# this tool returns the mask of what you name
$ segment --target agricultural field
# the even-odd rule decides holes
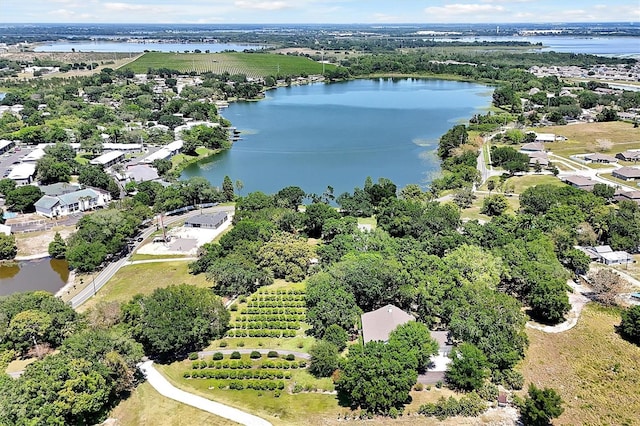
[[[623,340],[616,332],[615,328],[620,322],[620,315],[617,310],[603,307],[590,303],[584,309],[576,327],[566,332],[554,334],[527,329],[530,344],[523,365],[523,372],[526,382],[556,389],[564,401],[564,412],[559,418],[554,420],[554,425],[603,424],[614,425],[637,425],[640,402],[640,375],[638,369],[640,365],[640,347]]]
[[[299,56],[293,56],[265,53],[247,53],[233,52],[208,54],[204,53],[171,53],[149,52],[122,68],[132,69],[136,73],[146,73],[149,68],[163,68],[174,69],[185,73],[193,71],[200,73],[211,72],[217,74],[227,73],[232,74],[244,74],[248,77],[256,78],[270,76],[303,75],[322,74],[323,65],[308,58]],[[324,64],[325,69],[335,69],[336,65]]]

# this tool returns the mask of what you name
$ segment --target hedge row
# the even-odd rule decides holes
[[[299,315],[295,314],[291,315],[265,314],[241,314],[237,320],[237,321],[246,322],[272,321],[282,321],[286,322],[293,321],[304,321],[306,317],[302,314]]]
[[[305,291],[301,289],[292,289],[286,290],[282,289],[274,290],[266,290],[262,289],[253,294],[255,295],[253,296],[274,295],[304,295]]]
[[[266,308],[299,307],[306,307],[306,301],[250,301],[246,304],[248,308]]]
[[[279,295],[257,296],[253,295],[249,300],[254,302],[267,301],[305,301],[305,295]]]
[[[306,308],[295,308],[291,307],[285,308],[262,308],[252,307],[250,308],[243,309],[239,311],[240,316],[241,315],[253,314],[264,315],[272,314],[289,315],[302,314],[303,316],[306,312]]]
[[[257,329],[278,330],[296,330],[300,327],[300,323],[296,321],[296,322],[267,321],[266,321],[261,322],[237,322],[232,326],[237,329],[249,329],[253,330]]]
[[[231,330],[227,332],[227,337],[271,337],[278,338],[282,337],[285,338],[296,337],[296,330]]]
[[[260,368],[279,369],[287,369],[306,368],[306,361],[302,360],[302,361],[295,362],[273,361],[266,361],[261,364]]]
[[[196,370],[188,371],[183,374],[184,378],[194,378],[217,379],[237,379],[241,380],[258,379],[291,379],[291,372],[287,371],[262,369],[256,370],[218,370],[208,369],[206,370]]]
[[[223,368],[240,369],[249,369],[253,367],[253,362],[249,361],[242,360],[238,361],[233,360],[233,361],[226,360],[222,361],[209,361],[204,360],[200,361],[192,361],[192,368],[195,369],[214,368],[219,369]]]

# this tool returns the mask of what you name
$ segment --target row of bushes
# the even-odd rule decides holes
[[[188,371],[183,374],[183,378],[192,378],[196,379],[200,378],[207,379],[237,379],[241,380],[258,379],[291,379],[291,372],[287,371],[262,369],[256,370],[214,370],[208,369],[206,370],[196,370]]]
[[[265,296],[253,296],[250,298],[250,302],[254,302],[277,301],[305,301],[305,295],[269,295]]]
[[[261,290],[254,293],[252,297],[258,297],[268,295],[304,295],[305,291],[301,289],[297,290],[298,289],[291,289],[287,290],[279,289],[277,290]]]
[[[278,321],[288,322],[297,321],[304,321],[307,317],[303,314],[282,315],[274,314],[241,314],[236,320],[242,322],[248,322],[271,321],[269,322]]]
[[[192,369],[202,369],[206,368],[227,369],[227,368],[234,369],[251,369],[254,365],[251,361],[235,360],[231,361],[227,360],[221,361],[209,361],[203,360],[201,361],[193,361],[191,365]]]
[[[487,402],[482,399],[477,393],[471,392],[458,400],[452,397],[446,398],[442,397],[435,403],[428,403],[420,406],[419,410],[419,414],[438,418],[439,420],[443,420],[449,417],[461,416],[468,417],[475,417],[487,410],[488,406]]]
[[[293,369],[300,368],[306,368],[306,361],[302,360],[303,361],[294,362],[272,361],[266,361],[262,363],[261,368],[289,369],[289,368]]]
[[[250,308],[243,309],[239,311],[239,315],[243,315],[260,314],[258,315],[270,314],[291,315],[300,314],[304,315],[306,312],[306,308],[297,308],[291,307],[283,308],[285,307],[277,308],[264,308],[252,307]]]
[[[216,380],[211,383],[211,388],[238,390],[248,389],[261,390],[274,390],[274,396],[278,397],[285,386],[284,381],[280,380],[277,381],[273,380]]]
[[[251,301],[247,303],[247,308],[271,308],[302,307],[306,307],[306,301]]]
[[[282,337],[286,338],[295,337],[296,335],[296,330],[231,330],[227,332],[227,337],[271,337],[278,338]]]
[[[301,327],[299,322],[266,321],[262,321],[258,322],[237,322],[231,326],[237,329],[260,329],[275,330],[273,329],[282,330],[296,330]]]

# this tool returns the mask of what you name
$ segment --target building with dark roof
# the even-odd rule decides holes
[[[612,176],[624,180],[631,180],[640,179],[640,168],[636,167],[622,167],[612,171]]]
[[[595,153],[593,154],[589,154],[584,157],[585,161],[588,161],[592,163],[608,164],[613,163],[617,163],[618,159],[614,157],[607,155],[599,153]]]
[[[390,333],[399,326],[415,320],[415,318],[401,309],[393,305],[389,304],[372,312],[365,313],[361,316],[362,326],[362,335],[364,343],[375,341],[387,342],[389,338]]]
[[[218,212],[213,214],[202,214],[191,217],[186,220],[184,226],[186,227],[201,228],[212,229],[216,229],[220,227],[228,218],[227,212]]]
[[[564,182],[574,187],[585,190],[591,191],[598,182],[587,177],[572,175],[573,176],[568,176],[562,179]]]

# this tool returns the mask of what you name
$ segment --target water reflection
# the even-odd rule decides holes
[[[13,262],[0,265],[0,296],[8,295],[12,293],[39,290],[45,290],[55,294],[61,287],[65,285],[69,277],[68,263],[64,260],[45,258],[33,260]]]

